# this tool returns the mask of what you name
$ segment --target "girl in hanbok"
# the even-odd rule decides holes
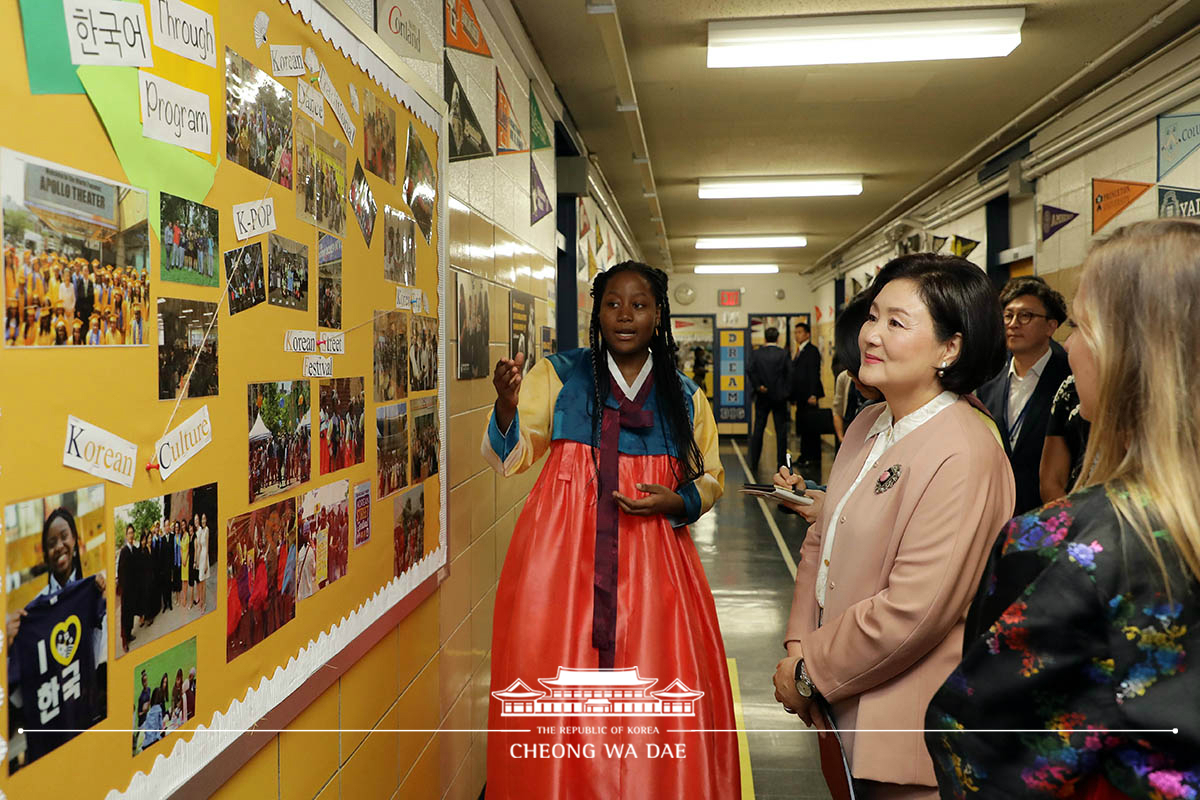
[[[739,764],[729,678],[713,597],[687,527],[708,510],[724,490],[716,426],[705,393],[677,369],[665,272],[626,261],[595,277],[589,346],[541,359],[523,376],[525,353],[498,363],[493,377],[498,397],[481,446],[485,459],[505,477],[521,472],[549,454],[518,521],[497,589],[493,630],[487,778],[488,798],[727,798],[740,796]]]

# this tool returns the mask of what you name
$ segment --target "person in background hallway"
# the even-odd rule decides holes
[[[754,426],[750,444],[750,465],[752,474],[757,475],[768,414],[773,417],[776,437],[776,461],[772,472],[785,462],[787,447],[788,411],[787,403],[791,382],[791,361],[786,351],[778,346],[779,330],[770,326],[764,333],[766,344],[752,352],[749,357],[748,382],[754,394]]]
[[[926,714],[927,741],[944,798],[1194,798],[1200,795],[1200,571],[1200,374],[1194,367],[1196,341],[1200,341],[1200,221],[1179,218],[1142,222],[1120,229],[1088,254],[1071,311],[1077,326],[1066,343],[1083,416],[1092,423],[1078,488],[1069,495],[1009,522],[988,564],[969,620],[962,662],[934,696]]]
[[[1004,363],[1003,327],[995,290],[984,272],[960,257],[914,254],[894,259],[882,269],[869,291],[870,304],[859,332],[860,380],[882,392],[886,402],[864,409],[850,427],[834,463],[822,512],[804,540],[784,646],[789,654],[779,662],[774,678],[777,700],[807,723],[826,724],[810,699],[818,692],[831,706],[854,777],[865,799],[931,800],[938,796],[932,763],[922,746],[923,711],[933,693],[954,667],[961,652],[964,617],[996,533],[1013,512],[1013,475],[993,421],[967,395]]]
[[[1016,481],[1017,491],[1016,513],[1021,514],[1042,504],[1039,471],[1051,403],[1059,387],[1070,372],[1065,352],[1051,337],[1067,317],[1066,303],[1061,295],[1039,277],[1018,277],[1008,281],[1001,292],[1006,341],[1011,356],[1005,367],[978,390],[977,394],[998,424],[1004,438]]]
[[[796,403],[796,432],[800,440],[799,460],[808,472],[819,478],[821,471],[821,441],[818,425],[818,400],[825,395],[820,376],[821,354],[810,341],[810,325],[806,322],[797,322],[794,327],[795,352],[792,360],[791,377],[791,400]]]
[[[861,292],[848,302],[835,323],[834,345],[835,349],[835,361],[844,368],[836,376],[833,404],[833,421],[838,449],[844,440],[845,432],[861,410],[868,405],[882,400],[882,394],[876,389],[861,382],[858,377],[861,354],[858,347],[859,323],[869,308],[870,300],[868,292]]]
[[[1063,497],[1075,483],[1081,471],[1091,424],[1080,414],[1078,395],[1074,375],[1069,375],[1060,386],[1053,399],[1039,471],[1041,496],[1044,503]]]

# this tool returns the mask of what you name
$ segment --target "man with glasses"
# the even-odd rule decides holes
[[[1001,292],[1006,341],[1010,356],[1007,366],[979,389],[977,395],[990,411],[1002,434],[1016,482],[1016,515],[1041,506],[1039,469],[1051,404],[1056,391],[1070,371],[1065,350],[1051,337],[1068,316],[1064,298],[1040,277],[1015,277],[1008,281]]]

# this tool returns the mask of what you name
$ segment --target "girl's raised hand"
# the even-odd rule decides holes
[[[520,386],[522,381],[525,358],[525,353],[518,353],[514,359],[502,359],[497,362],[493,377],[493,382],[497,395],[495,414],[498,428],[503,431],[507,430],[517,410]]]

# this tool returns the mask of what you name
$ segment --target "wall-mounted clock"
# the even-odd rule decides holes
[[[694,288],[688,284],[679,284],[674,291],[674,299],[681,305],[688,305],[695,301],[696,293]]]

